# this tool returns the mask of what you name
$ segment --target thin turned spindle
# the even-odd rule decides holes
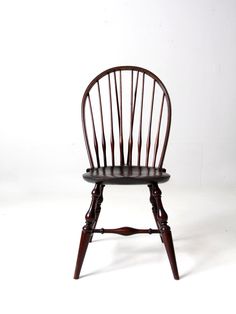
[[[122,166],[124,165],[124,161],[123,142],[123,123],[122,104],[122,80],[121,71],[120,69],[119,74],[120,81],[119,88],[120,102],[119,104],[118,92],[116,76],[116,73],[114,72],[115,91],[116,95],[117,107],[118,116],[119,130],[119,135],[120,153],[120,165]]]
[[[140,165],[141,154],[142,140],[142,122],[143,108],[144,92],[145,77],[145,73],[143,73],[142,87],[141,102],[140,117],[139,130],[138,147],[138,159],[137,163],[139,167]]]
[[[133,92],[133,69],[131,72],[131,100],[130,119],[130,132],[128,144],[128,150],[127,165],[132,165],[132,158],[133,140],[133,129],[134,119],[136,104],[137,93],[139,74],[139,70],[137,73],[135,89],[134,94]]]
[[[122,73],[120,69],[119,74],[120,72],[119,78],[120,76],[120,152],[121,166],[125,165],[124,164],[124,159],[123,142],[123,108],[122,91]]]
[[[108,72],[108,80],[109,92],[110,108],[110,121],[111,127],[110,142],[111,148],[112,162],[112,166],[116,165],[115,164],[114,147],[115,143],[114,142],[114,138],[113,121],[113,112],[112,105],[112,101],[111,84],[110,75]]]
[[[92,125],[93,129],[94,146],[94,147],[96,155],[97,165],[97,167],[100,167],[100,161],[99,156],[98,143],[97,139],[95,126],[93,113],[92,108],[91,101],[89,93],[88,95],[89,105],[90,109]]]
[[[123,133],[122,116],[122,89],[121,74],[121,70],[120,73],[120,104],[119,102],[118,91],[116,75],[116,72],[114,72],[115,93],[116,97],[117,109],[118,119],[119,131],[119,135],[120,153],[120,165],[123,166],[124,164],[123,144]]]
[[[127,165],[130,165],[130,161],[131,157],[130,159],[131,143],[132,140],[131,135],[132,123],[132,119],[133,103],[133,69],[131,72],[131,93],[130,110],[130,134],[128,142],[128,152],[127,161]]]
[[[104,164],[105,168],[107,166],[106,149],[106,144],[104,128],[103,114],[102,107],[101,94],[99,81],[97,81],[98,93],[99,97],[100,111],[101,124],[102,130],[102,146],[103,150]]]
[[[83,107],[82,108],[82,122],[84,135],[85,143],[88,155],[90,166],[92,168],[94,168],[94,164],[92,155],[89,142],[88,137],[86,126],[85,119],[85,111]],[[86,95],[85,100],[85,104],[87,101],[88,96]]]
[[[152,96],[151,107],[150,114],[149,127],[147,139],[146,146],[146,161],[145,166],[148,167],[149,156],[151,140],[151,133],[152,123],[153,107],[154,103],[155,87],[155,80],[153,80],[153,89]]]
[[[117,83],[116,72],[112,73],[114,74],[114,78],[115,90],[116,102],[117,108],[118,124],[120,128],[120,110],[119,103],[118,92]]]
[[[159,145],[159,141],[160,135],[161,124],[163,109],[164,102],[165,96],[164,92],[163,95],[161,105],[160,113],[159,117],[159,121],[157,131],[156,140],[155,138],[154,154],[152,167],[155,167],[156,162],[156,158]]]

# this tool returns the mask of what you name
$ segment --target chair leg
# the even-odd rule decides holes
[[[153,186],[151,185],[148,186],[150,190],[150,201],[152,205],[152,210],[155,221],[158,229],[160,233],[160,237],[163,244],[163,240],[161,232],[161,228],[160,223],[158,217],[158,210],[157,208],[155,199],[152,194],[153,190]]]
[[[178,280],[179,278],[174,248],[172,237],[171,230],[167,223],[168,219],[168,216],[163,207],[161,199],[161,191],[158,186],[157,184],[150,184],[152,185],[148,185],[148,186],[150,190],[150,202],[152,203],[154,216],[158,229],[159,229],[162,241],[164,244],[169,260],[172,270],[174,278]]]
[[[92,227],[93,231],[96,227],[99,217],[101,210],[101,204],[103,201],[103,190],[105,185],[101,185],[100,197],[98,198],[97,205],[95,211],[95,219]],[[90,240],[91,243],[93,238],[93,233],[91,233]]]
[[[100,207],[103,199],[102,196],[104,185],[100,184],[95,184],[95,186],[92,192],[92,198],[90,207],[85,216],[86,223],[82,229],[82,230],[79,249],[77,259],[75,271],[74,275],[74,279],[78,279],[80,275],[80,273],[89,242],[93,233],[94,225],[95,227],[98,217],[97,212],[101,213],[100,212]]]

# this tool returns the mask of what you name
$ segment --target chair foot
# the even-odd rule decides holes
[[[168,228],[162,232],[163,244],[164,242],[165,247],[168,257],[171,267],[174,278],[174,279],[179,280],[179,276],[177,266],[175,254],[172,237],[171,231],[169,227],[170,226],[167,226]]]
[[[160,232],[161,239],[164,244],[168,257],[171,267],[173,275],[176,280],[180,279],[179,278],[178,270],[176,260],[174,248],[172,237],[171,230],[167,223],[168,219],[168,216],[163,207],[161,199],[161,191],[158,186],[157,184],[152,184],[148,186],[150,190],[150,201],[153,207],[152,208],[155,220],[158,228]]]
[[[74,275],[74,279],[79,279],[80,274],[84,259],[87,249],[91,235],[88,231],[87,233],[86,230],[82,230],[80,244],[78,253],[76,266]]]
[[[100,184],[96,184],[92,192],[92,199],[90,207],[85,217],[86,221],[86,223],[82,230],[79,249],[77,259],[74,276],[74,279],[79,279],[80,274],[83,263],[88,246],[89,242],[91,242],[94,228],[95,228],[101,208],[101,204],[103,200],[102,194],[103,192],[104,185]]]

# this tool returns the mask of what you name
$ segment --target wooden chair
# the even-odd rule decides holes
[[[85,216],[86,222],[82,231],[76,266],[74,275],[74,279],[79,279],[81,269],[89,242],[91,242],[94,233],[114,233],[127,236],[139,233],[159,233],[166,250],[175,280],[179,278],[171,232],[170,228],[167,223],[168,216],[162,205],[161,196],[161,191],[158,185],[169,180],[170,176],[163,167],[163,163],[169,136],[171,121],[171,103],[167,90],[161,80],[151,72],[143,68],[132,66],[120,66],[106,70],[93,79],[85,91],[82,101],[82,122],[85,141],[90,165],[83,177],[87,181],[95,184],[92,194],[91,205]],[[157,229],[137,229],[129,227],[125,227],[114,229],[96,229],[103,199],[103,188],[109,184],[129,185],[138,184],[146,184],[150,191],[150,200]],[[101,145],[98,144],[101,137]]]

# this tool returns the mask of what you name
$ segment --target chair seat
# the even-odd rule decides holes
[[[88,169],[86,173],[83,174],[83,178],[87,181],[93,183],[99,183],[120,185],[125,184],[129,185],[132,184],[147,184],[155,182],[159,183],[163,183],[169,180],[170,175],[163,171],[161,171],[156,168],[150,167],[128,166],[115,166],[113,167],[102,167],[98,168]]]

